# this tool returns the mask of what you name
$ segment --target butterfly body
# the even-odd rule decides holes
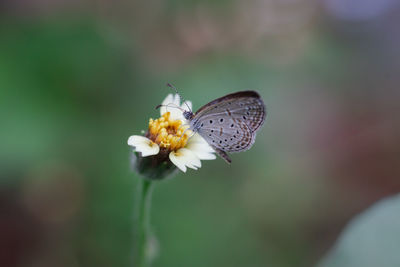
[[[200,108],[195,114],[190,111],[184,111],[183,116],[189,121],[190,129],[195,132],[201,135],[207,142],[226,162],[230,163],[232,161],[226,152],[241,152],[251,148],[255,141],[257,131],[264,123],[266,115],[266,109],[262,99],[256,91],[241,91],[224,96],[214,100]]]

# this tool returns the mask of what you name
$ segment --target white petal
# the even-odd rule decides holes
[[[201,167],[201,163],[199,158],[191,151],[190,150],[185,148],[182,148],[175,152],[171,152],[169,156],[170,160],[179,168],[183,171],[186,172],[186,166],[193,169],[197,170],[197,168]]]
[[[162,103],[162,106],[160,110],[161,116],[165,113],[170,111],[170,116],[171,120],[184,120],[183,113],[181,109],[180,108],[180,98],[178,94],[172,95],[174,94],[169,94],[164,100]]]
[[[215,154],[212,153],[199,150],[191,150],[193,154],[194,153],[200,160],[212,160],[216,159],[216,158]]]
[[[190,138],[190,142],[197,143],[203,143],[208,144],[205,140],[205,139],[201,137],[197,132],[195,135],[194,135]]]
[[[180,105],[180,96],[177,94],[175,94],[173,103],[175,103],[173,104],[179,107]]]
[[[198,134],[195,134],[195,135],[191,137],[186,145],[186,148],[190,150],[201,160],[211,160],[216,159],[216,157],[213,153],[215,152],[213,148]]]
[[[149,139],[145,137],[136,135],[134,135],[128,138],[128,145],[133,146],[135,147],[135,151],[141,153],[142,157],[144,157],[158,154],[160,149],[158,145],[153,142]]]
[[[182,172],[186,172],[186,168],[184,159],[181,156],[178,152],[171,151],[169,155],[169,158],[173,164],[177,166]]]
[[[182,120],[184,119],[183,115],[183,111],[181,110],[180,109],[181,101],[179,95],[176,94],[174,97],[172,104],[171,104],[169,109],[168,107],[168,111],[172,113],[171,114],[170,118],[173,120]]]
[[[216,155],[212,153],[200,152],[194,152],[199,159],[202,160],[212,160],[216,159]]]
[[[205,152],[212,153],[214,152],[214,149],[207,143],[192,142],[188,141],[186,148],[187,148],[193,151]]]
[[[214,152],[214,149],[197,133],[190,137],[186,146],[192,150],[200,150],[204,152]]]
[[[192,102],[190,101],[186,101],[184,102],[182,103],[181,108],[187,111],[192,111]],[[186,102],[186,105],[185,103]]]
[[[186,160],[186,166],[192,168],[192,169],[196,169],[201,167],[201,162],[199,158],[197,157],[195,153],[194,153],[190,150],[186,148],[182,148],[177,151],[181,153],[182,153]]]
[[[185,147],[190,150],[197,155],[204,154],[210,154],[214,153],[214,150],[208,145],[206,145],[198,143],[188,143]]]
[[[137,151],[142,153],[142,157],[145,157],[153,155],[157,155],[159,153],[160,149],[158,145],[154,143],[151,145],[149,145],[141,147],[136,147],[136,149]],[[140,148],[140,152],[139,150]]]
[[[146,144],[151,140],[147,138],[146,137],[137,135],[133,135],[128,138],[128,145],[133,146],[135,146],[139,144]]]
[[[169,108],[168,110],[170,113],[170,119],[173,120],[179,120],[183,121],[184,120],[183,113],[181,110],[173,107]]]
[[[162,107],[160,108],[160,112],[161,116],[168,111],[169,111],[170,108],[168,106],[168,108],[165,106],[171,103],[173,103],[174,99],[173,95],[172,94],[168,94],[166,98],[164,99],[162,103]]]

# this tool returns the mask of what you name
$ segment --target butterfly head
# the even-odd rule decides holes
[[[183,111],[183,116],[186,120],[190,120],[189,121],[193,119],[194,115],[193,112],[189,111],[185,111],[187,110]]]
[[[167,83],[167,86],[174,90],[179,97],[181,101],[185,104],[188,109],[189,110],[183,110],[183,115],[185,119],[191,121],[194,116],[193,111],[192,113],[191,108],[175,87],[169,83]]]

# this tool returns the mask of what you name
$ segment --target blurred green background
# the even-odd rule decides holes
[[[233,162],[229,167],[223,160],[203,161],[203,167],[197,171],[192,170],[157,185],[153,195],[152,228],[158,239],[159,251],[153,266],[313,266],[327,253],[348,221],[377,200],[400,191],[400,89],[400,6],[398,1],[327,0],[205,1],[127,1],[87,0],[83,1],[3,0],[0,4],[0,193],[0,266],[132,266],[135,192],[138,178],[130,169],[130,149],[126,143],[129,136],[146,129],[149,118],[157,118],[159,114],[154,108],[171,92],[164,84],[171,82],[198,108],[209,101],[228,93],[246,89],[258,90],[266,102],[268,113],[266,123],[257,136],[256,144],[250,151],[232,155]]]

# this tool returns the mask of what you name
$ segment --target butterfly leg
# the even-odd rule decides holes
[[[220,157],[222,157],[229,165],[232,161],[227,153],[221,149],[218,148],[214,146],[212,146],[212,147]]]
[[[181,136],[178,140],[178,143],[180,141],[185,134],[187,130],[191,129],[190,128],[186,128],[183,132]],[[178,131],[180,127],[181,127],[186,125],[181,125],[178,129]],[[187,124],[186,126],[188,126]]]
[[[182,127],[189,126],[190,128],[190,125],[188,124],[182,124],[178,127],[177,131],[179,131]],[[190,129],[188,128],[184,130]]]

